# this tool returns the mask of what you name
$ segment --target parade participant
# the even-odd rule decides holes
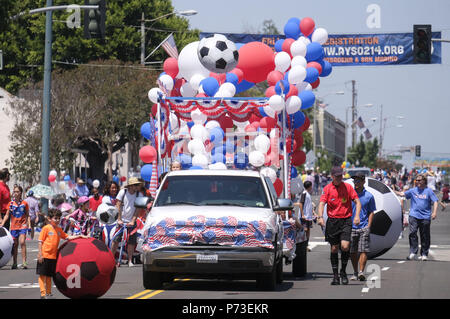
[[[181,170],[182,166],[181,168],[181,163],[178,161],[173,161],[170,166],[170,170],[172,171]]]
[[[27,194],[27,198],[25,200],[29,206],[30,224],[31,225],[30,238],[32,241],[34,238],[34,234],[35,228],[39,221],[40,208],[39,207],[39,200],[34,197],[34,193],[30,190]]]
[[[7,183],[10,179],[10,174],[7,168],[3,168],[0,172],[0,225],[5,228],[9,230],[10,223],[9,219],[5,219],[6,214],[8,210],[9,205],[11,201],[11,193]]]
[[[318,224],[323,227],[324,225],[323,216],[325,204],[327,205],[327,219],[325,235],[326,240],[330,243],[330,259],[333,272],[333,280],[330,285],[340,285],[340,277],[344,285],[348,284],[348,279],[346,273],[346,268],[349,258],[349,253],[352,225],[352,208],[351,201],[355,202],[356,206],[356,210],[353,222],[355,225],[359,225],[360,221],[359,213],[360,215],[361,205],[358,196],[352,186],[342,181],[343,175],[343,169],[337,166],[332,168],[331,174],[332,176],[332,182],[325,187],[321,196],[318,213]],[[339,248],[341,249],[341,272],[339,273],[338,268],[339,260],[338,256]]]
[[[17,261],[18,249],[19,245],[21,246],[22,262],[22,269],[28,269],[27,261],[26,240],[27,231],[30,227],[29,209],[28,205],[26,201],[22,200],[22,196],[23,190],[21,186],[15,186],[13,190],[13,199],[10,203],[6,218],[10,217],[10,233],[14,240],[13,253],[13,264],[11,269],[17,269]]]
[[[364,272],[367,261],[367,253],[370,252],[370,229],[373,218],[373,213],[376,209],[374,196],[364,188],[365,176],[363,173],[357,173],[352,177],[354,182],[355,190],[361,203],[360,220],[359,225],[353,224],[352,229],[351,242],[351,246],[350,250],[352,263],[354,271],[354,274],[351,278],[351,280],[359,279],[361,282],[365,280]],[[356,209],[355,205],[352,205],[353,211],[352,220],[356,214]]]
[[[404,192],[395,192],[400,196],[405,196],[405,198],[410,200],[409,227],[409,235],[410,253],[406,260],[414,260],[418,252],[418,239],[417,232],[420,231],[421,245],[421,255],[419,259],[424,261],[428,260],[428,256],[431,240],[431,231],[430,233],[431,220],[434,220],[437,216],[438,199],[433,191],[427,187],[427,179],[424,174],[419,174],[416,178],[417,186]],[[430,206],[433,202],[433,207]]]
[[[87,238],[89,237],[80,235],[74,236],[69,236],[58,226],[59,224],[62,213],[56,209],[50,209],[48,212],[48,224],[44,226],[39,236],[38,253],[38,259],[36,272],[39,276],[38,282],[39,283],[41,299],[45,299],[51,297],[52,278],[55,274],[56,270],[57,252],[60,238],[70,240],[78,238]]]
[[[309,181],[304,181],[304,190],[300,196],[299,201],[293,205],[299,206],[300,220],[306,233],[307,240],[309,243],[310,233],[310,229],[312,228],[313,214],[313,205],[311,197],[313,190],[313,184]]]
[[[444,203],[444,207],[443,211],[445,208],[447,203],[448,204],[450,202],[449,197],[449,191],[450,193],[449,184],[447,183],[445,183],[443,188],[441,189],[442,193],[442,202]]]
[[[134,206],[134,202],[137,197],[144,196],[139,191],[141,183],[137,177],[130,177],[124,189],[120,190],[116,199],[116,206],[118,210],[118,216],[117,223],[119,227],[126,227],[128,232],[132,233],[133,230],[136,226],[136,209]],[[137,242],[137,234],[135,231],[133,235],[129,235],[127,242],[128,266],[133,268],[132,258]],[[116,236],[111,246],[111,250],[114,254],[117,250],[119,243],[122,239],[123,234]],[[120,260],[118,262],[120,266]]]
[[[73,196],[75,199],[76,202],[80,197],[85,196],[89,196],[89,190],[85,183],[83,179],[79,178],[77,180],[77,184],[74,189],[73,192]]]
[[[116,204],[116,197],[118,193],[120,188],[117,182],[113,181],[109,181],[106,185],[104,189],[102,199],[102,203],[115,206]]]
[[[89,199],[89,208],[91,212],[95,214],[99,205],[102,203],[102,197],[99,193],[99,192],[98,188],[94,187],[92,190],[92,195]]]
[[[66,216],[65,219],[71,223],[72,227],[72,233],[87,235],[88,229],[87,225],[87,221],[89,217],[89,198],[86,196],[81,196],[77,201],[79,208],[72,213]]]

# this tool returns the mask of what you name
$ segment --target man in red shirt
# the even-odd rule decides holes
[[[8,212],[10,201],[11,203],[11,193],[9,188],[7,184],[10,178],[10,174],[7,168],[3,168],[0,172],[0,225],[3,222],[5,228],[9,229],[10,222],[9,219],[4,221],[2,220],[6,217],[6,213]]]
[[[346,273],[346,268],[350,254],[349,250],[350,246],[352,226],[352,201],[357,205],[353,223],[358,226],[360,222],[360,215],[361,205],[357,193],[351,185],[343,182],[343,169],[340,167],[333,167],[331,172],[332,178],[332,182],[324,187],[320,200],[318,215],[318,224],[323,227],[325,224],[323,220],[323,216],[325,204],[327,205],[327,220],[325,232],[325,239],[330,243],[331,247],[330,257],[334,278],[330,285],[339,285],[341,277],[343,285],[348,285],[348,279]],[[338,270],[339,259],[338,257],[339,247],[341,250],[341,266],[340,279]]]

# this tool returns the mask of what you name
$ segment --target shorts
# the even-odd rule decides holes
[[[129,235],[127,243],[132,245],[136,245],[137,243],[137,233],[136,231],[133,235]],[[120,242],[122,239],[123,233],[122,233],[118,235],[117,236],[114,240],[116,242]],[[128,234],[130,234],[135,227],[136,226],[127,228]]]
[[[57,259],[52,259],[44,258],[42,263],[37,262],[36,273],[36,274],[44,276],[48,276],[51,277],[55,275],[56,271]]]
[[[17,230],[10,230],[11,235],[14,239],[18,239],[20,235],[26,235],[28,230],[29,229],[19,229]]]
[[[370,231],[369,227],[364,227],[366,228],[356,229],[352,229],[351,238],[351,244],[350,251],[353,253],[362,252],[366,253],[370,252]]]
[[[325,240],[329,242],[332,245],[338,245],[342,241],[346,241],[350,242],[351,240],[352,225],[352,221],[351,217],[347,218],[328,218],[326,223],[325,236]]]
[[[310,229],[312,228],[312,220],[308,220],[301,218],[300,220],[302,225],[307,228]]]

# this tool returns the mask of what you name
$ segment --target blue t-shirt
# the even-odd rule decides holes
[[[429,188],[420,189],[418,186],[409,190],[404,193],[406,198],[411,200],[410,211],[409,215],[418,219],[426,219],[431,220],[431,203],[438,201],[438,199],[432,190]]]
[[[364,228],[368,226],[369,214],[369,213],[373,213],[376,209],[376,206],[374,196],[369,192],[365,190],[367,189],[363,189],[361,193],[357,193],[360,201],[361,203],[360,220],[360,224],[357,226],[353,224],[353,229],[360,229]],[[352,202],[353,215],[352,216],[352,223],[356,212],[356,205]]]

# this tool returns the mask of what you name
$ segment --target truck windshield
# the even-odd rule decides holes
[[[199,205],[238,206],[268,208],[270,207],[261,179],[256,177],[232,176],[220,176],[215,175],[211,176],[170,176],[165,179],[164,183],[161,187],[156,201],[153,207],[175,205]]]

